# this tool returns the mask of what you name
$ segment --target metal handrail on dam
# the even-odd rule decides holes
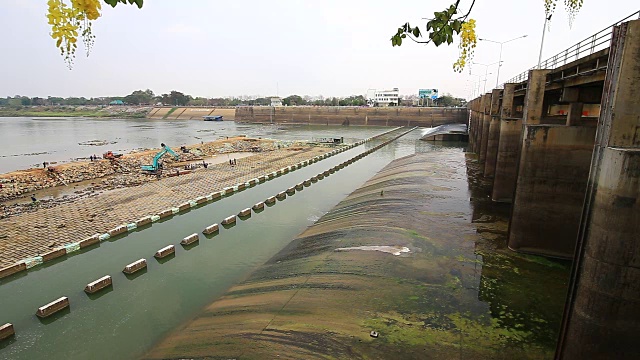
[[[608,48],[614,28],[622,23],[636,18],[640,19],[640,11],[638,11],[601,30],[579,42],[545,60],[540,63],[540,69],[553,69],[579,59],[584,56],[589,55],[601,50]],[[535,66],[510,79],[501,85],[500,88],[504,88],[504,84],[511,83],[519,83],[527,81],[529,71],[538,68]]]

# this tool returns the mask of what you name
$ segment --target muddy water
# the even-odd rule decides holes
[[[237,124],[231,121],[217,122],[207,122],[195,120],[108,119],[82,118],[17,118],[0,118],[0,173],[40,166],[43,161],[52,162],[65,162],[78,158],[87,158],[93,154],[99,155],[108,150],[125,153],[139,148],[158,148],[162,142],[174,148],[184,145],[216,140],[221,138],[243,134],[248,136],[289,140],[310,140],[314,137],[345,137],[346,142],[356,137],[364,138],[382,132],[381,127],[365,127],[361,128],[336,126],[270,125]],[[107,141],[105,145],[94,146],[86,144],[94,140]]]
[[[172,329],[188,320],[232,285],[243,279],[254,269],[278,252],[298,234],[392,160],[413,152],[420,134],[416,131],[284,200],[229,229],[222,229],[219,235],[210,239],[203,237],[195,247],[184,248],[178,244],[182,238],[260,201],[275,194],[363,151],[365,147],[361,146],[160,223],[117,239],[101,243],[97,249],[37,268],[20,277],[0,280],[0,323],[11,322],[16,327],[17,337],[0,344],[0,358],[19,359],[51,358],[56,359],[124,359],[138,357]],[[69,296],[72,309],[43,322],[33,314],[38,307],[61,296]],[[95,296],[88,296],[82,291],[86,284],[106,274],[113,276],[114,288]],[[123,266],[140,258],[148,259],[148,270],[134,277],[126,277],[121,271]],[[169,244],[176,244],[176,256],[166,261],[157,261],[152,257],[155,251]],[[361,138],[368,137],[372,129],[362,128],[360,133],[350,129],[352,135]]]

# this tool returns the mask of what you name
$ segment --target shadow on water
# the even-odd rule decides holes
[[[112,284],[95,293],[89,294],[90,293],[85,293],[90,300],[97,300],[115,290],[113,284]]]
[[[187,245],[181,244],[183,249],[187,251],[189,251],[200,245],[200,242],[198,241],[196,241],[192,243]]]
[[[217,236],[218,236],[220,232],[219,229],[214,232],[210,234],[203,234],[206,239],[212,239]]]
[[[127,279],[130,280],[134,280],[139,277],[147,273],[148,271],[148,267],[144,267],[144,268],[132,274],[124,274]]]
[[[44,325],[49,325],[68,314],[70,314],[71,310],[69,306],[45,318],[39,318],[38,316],[38,320]]]
[[[15,335],[12,335],[11,337],[1,340],[0,341],[0,350],[10,346],[11,345],[18,341]]]
[[[245,221],[251,218],[252,215],[250,214],[248,215],[242,216],[238,215],[238,218],[243,221]]]
[[[159,264],[163,264],[175,258],[176,256],[175,252],[162,258],[156,258],[154,257]]]
[[[234,223],[226,224],[222,224],[222,227],[225,229],[230,229],[236,226],[236,222],[232,222]]]

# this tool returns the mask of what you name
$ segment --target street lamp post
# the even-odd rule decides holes
[[[501,59],[503,47],[503,45],[512,41],[523,38],[527,37],[529,35],[524,35],[505,41],[501,42],[487,39],[480,38],[479,40],[482,41],[486,41],[496,43],[500,45],[500,48],[497,74],[496,83],[496,88],[498,87],[499,83],[499,79],[501,64],[502,63]]]
[[[541,67],[541,61],[543,49],[544,42],[546,30],[547,28],[547,22],[551,19],[552,15],[547,16],[549,17],[545,17],[545,23],[544,21],[543,31],[540,49],[539,55],[539,59],[537,69],[540,69]]]
[[[497,64],[499,64],[499,62],[497,62],[489,64],[484,64],[473,62],[474,65],[478,65],[485,66],[485,74],[484,87],[483,92],[486,91],[486,86],[487,76],[491,73],[488,73],[488,67]]]

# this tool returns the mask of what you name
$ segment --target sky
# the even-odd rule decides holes
[[[0,0],[0,31],[3,35],[0,57],[0,96],[75,96],[79,97],[122,96],[139,89],[151,89],[157,94],[177,90],[196,97],[259,96],[287,95],[334,96],[365,95],[368,89],[399,88],[401,95],[417,94],[419,88],[435,88],[458,97],[470,98],[477,89],[489,91],[496,85],[497,66],[472,65],[462,73],[454,73],[452,65],[458,57],[457,43],[441,47],[406,42],[400,47],[392,47],[389,39],[401,24],[424,25],[433,12],[445,10],[454,0],[391,1],[329,0],[318,1],[286,0],[257,1],[145,0],[143,8],[119,5],[114,9],[103,3],[103,16],[94,23],[95,44],[88,58],[80,45],[73,70],[69,70],[50,36],[46,16],[46,0]],[[544,0],[476,0],[471,17],[477,20],[477,37],[498,41],[505,41],[523,35],[528,36],[503,45],[500,84],[537,64],[544,20]],[[590,36],[640,9],[639,0],[584,0],[584,5],[571,27],[562,0],[558,0],[558,7],[545,38],[543,60]],[[498,63],[500,45],[480,41],[473,60],[481,64]],[[461,7],[467,10],[474,0],[462,0]]]

